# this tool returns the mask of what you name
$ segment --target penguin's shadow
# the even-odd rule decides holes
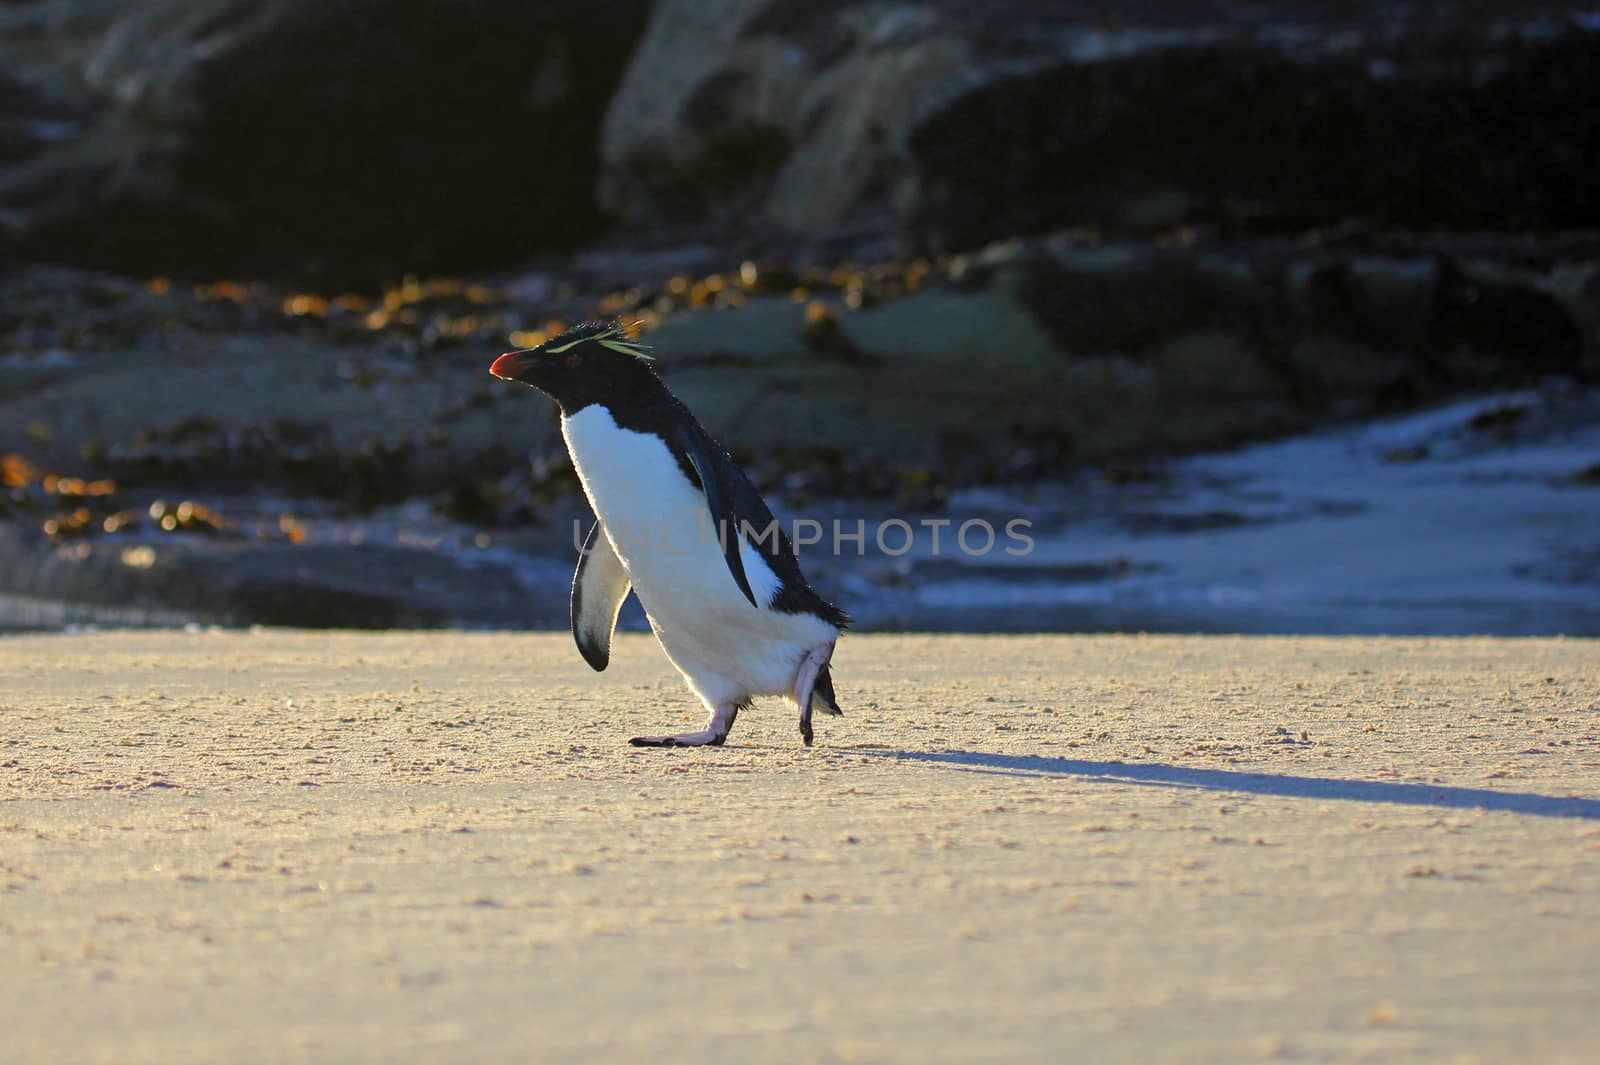
[[[1129,763],[967,751],[938,752],[871,748],[842,748],[854,754],[941,765],[953,770],[1027,777],[1067,777],[1115,783],[1186,790],[1241,793],[1310,799],[1349,801],[1506,812],[1537,816],[1600,820],[1600,800],[1427,784],[1411,784],[1190,768],[1158,763]]]

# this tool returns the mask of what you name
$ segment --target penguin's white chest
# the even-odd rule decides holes
[[[781,583],[762,555],[741,541],[741,556],[748,581],[760,607],[750,605],[728,569],[703,492],[684,473],[665,441],[654,435],[621,428],[603,406],[591,405],[562,421],[563,434],[586,494],[614,551],[622,562],[668,656],[696,689],[709,698],[785,693],[791,690],[798,665],[806,650],[838,635],[833,627],[811,615],[782,613],[767,608]]]

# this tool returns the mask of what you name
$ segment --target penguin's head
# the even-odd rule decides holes
[[[534,348],[504,353],[493,362],[489,372],[499,378],[525,383],[544,392],[569,411],[650,385],[659,386],[659,381],[648,361],[651,357],[645,348],[629,337],[627,329],[617,321],[588,322],[568,330]]]

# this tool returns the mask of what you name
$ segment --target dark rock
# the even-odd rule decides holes
[[[797,3],[790,0],[663,0],[605,117],[601,198],[639,229],[666,216],[678,224],[696,219],[728,241],[793,231],[815,237],[855,218],[896,216],[907,248],[930,252],[969,249],[995,239],[1080,225],[1120,232],[1156,232],[1180,225],[1211,225],[1239,233],[1281,232],[1358,222],[1372,226],[1549,228],[1600,223],[1587,183],[1600,153],[1600,118],[1586,102],[1600,93],[1600,38],[1575,4],[1494,2],[1472,5],[1353,4],[1193,5],[1154,1],[1132,5],[946,0],[915,4]]]
[[[1271,280],[1258,274],[1255,262],[1224,255],[1208,256],[1180,248],[1118,246],[1054,249],[1040,244],[1018,259],[1021,275],[1017,298],[1041,321],[1064,352],[1116,352],[1138,357],[1183,334],[1223,330],[1264,336],[1274,329],[1274,316],[1282,315],[1281,293],[1274,291]]]
[[[1429,348],[1443,360],[1445,370],[1466,385],[1503,382],[1512,377],[1530,380],[1546,374],[1575,375],[1582,370],[1583,339],[1577,321],[1551,295],[1537,287],[1502,275],[1500,271],[1474,272],[1445,259],[1440,264],[1432,311],[1433,328]]]
[[[819,309],[819,313],[808,313],[802,334],[807,350],[812,357],[856,364],[871,363],[871,359],[860,351],[840,326],[837,313]]]
[[[1528,418],[1530,411],[1526,405],[1509,404],[1488,409],[1473,416],[1467,423],[1467,428],[1473,432],[1489,434],[1500,439],[1508,439],[1515,434],[1517,426]]]
[[[1389,239],[1332,244],[1300,241],[1093,244],[1060,238],[1000,245],[933,270],[919,287],[852,310],[763,299],[710,313],[672,312],[652,335],[671,381],[718,434],[753,447],[795,450],[823,438],[850,451],[914,466],[933,462],[957,484],[1053,476],[1078,465],[1224,445],[1307,427],[1324,419],[1408,408],[1467,389],[1531,385],[1549,377],[1583,378],[1580,323],[1594,320],[1586,286],[1561,280],[1586,277],[1598,249],[1575,241]],[[817,345],[835,332],[851,344],[847,361]]]
[[[403,271],[511,262],[541,250],[570,248],[594,234],[604,221],[593,199],[599,119],[643,25],[648,0],[603,5],[404,2],[291,0],[144,0],[122,3],[46,0],[0,11],[0,99],[22,108],[0,131],[0,215],[21,254],[117,267],[141,276],[170,271],[318,276],[375,280]]]
[[[513,573],[504,564],[462,563],[442,553],[422,549],[377,545],[217,542],[192,538],[133,544],[114,538],[55,546],[0,523],[0,600],[16,597],[26,601],[141,609],[156,617],[232,625],[256,624],[353,628],[434,627],[443,625],[550,626],[561,624],[566,612],[566,564],[552,564],[547,580]]]
[[[1178,225],[1210,225],[1236,232],[1290,231],[1358,222],[1376,227],[1553,229],[1600,224],[1600,204],[1586,192],[1586,178],[1600,162],[1600,116],[1583,102],[1600,94],[1600,34],[1574,27],[1551,36],[1548,23],[1531,22],[1524,33],[1488,25],[1410,28],[1398,22],[1374,33],[1312,35],[1291,51],[1272,35],[1205,37],[1094,62],[1072,59],[996,78],[952,98],[920,121],[908,140],[916,178],[906,223],[913,246],[928,250],[970,247],[994,237],[1081,225],[1116,231],[1155,231]]]
[[[1403,409],[1469,389],[1536,384],[1548,376],[1586,378],[1595,322],[1600,241],[1592,237],[1415,237],[1102,243],[1073,235],[997,244],[973,256],[782,270],[755,266],[708,276],[642,277],[625,290],[562,296],[574,305],[590,300],[615,313],[649,315],[662,372],[719,439],[781,458],[762,474],[770,485],[810,497],[846,494],[936,506],[953,486],[1055,476],[1088,463],[1126,461],[1299,430],[1330,418]],[[435,316],[504,315],[502,305],[462,301],[477,285],[409,283],[393,293],[395,318],[422,309],[415,324],[335,338],[320,318],[286,328],[281,295],[192,302],[56,271],[24,274],[0,289],[18,351],[0,362],[0,449],[78,476],[109,476],[149,494],[90,513],[95,520],[190,491],[291,493],[355,511],[419,496],[452,518],[530,529],[574,488],[547,399],[486,377],[487,363],[502,348],[468,330],[458,344],[393,356],[394,329],[417,331]],[[7,502],[33,523],[78,510],[55,499]],[[93,351],[66,353],[53,349],[80,320],[94,329]],[[113,343],[124,314],[138,327],[127,348]],[[142,331],[163,322],[182,327],[147,340]],[[600,272],[629,272],[619,259]]]

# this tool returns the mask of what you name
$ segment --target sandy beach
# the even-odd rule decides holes
[[[0,1057],[9,1062],[503,1061],[806,1062],[1591,1062],[1600,1043],[1600,642],[1566,639],[848,636],[834,659],[843,718],[820,720],[816,748],[801,747],[789,709],[769,702],[742,716],[724,749],[633,750],[628,736],[698,726],[701,712],[648,637],[621,635],[608,673],[592,675],[565,634],[331,634],[196,631],[12,637],[0,641]]]

